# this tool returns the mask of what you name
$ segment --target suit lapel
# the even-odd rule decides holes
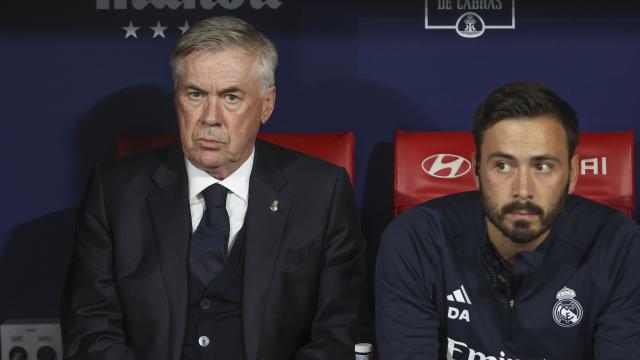
[[[258,141],[255,148],[255,158],[251,175],[249,190],[249,203],[245,219],[246,233],[246,243],[243,288],[243,329],[246,355],[248,360],[256,359],[258,354],[258,347],[263,324],[263,312],[279,248],[289,209],[290,199],[282,192],[286,184],[286,180],[274,158],[271,150],[266,146]]]
[[[189,240],[191,230],[190,219],[190,211],[188,197],[188,182],[182,153],[179,144],[173,147],[152,176],[152,180],[157,186],[157,191],[151,193],[147,199],[148,210],[156,243],[159,263],[161,268],[170,314],[168,321],[169,342],[168,348],[172,352],[168,358],[178,359],[182,351],[188,302],[188,279],[187,264]]]

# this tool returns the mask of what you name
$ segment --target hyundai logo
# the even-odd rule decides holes
[[[470,161],[461,156],[450,154],[435,154],[424,159],[421,164],[423,171],[429,175],[437,178],[448,179],[456,178],[466,175],[471,169],[471,165]]]

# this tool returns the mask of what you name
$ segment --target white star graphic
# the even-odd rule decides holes
[[[180,29],[182,34],[183,34],[189,29],[189,25],[188,21],[185,21],[185,22],[184,26],[178,26],[178,29]]]
[[[132,21],[130,21],[129,25],[126,27],[122,27],[122,29],[126,31],[125,39],[131,36],[135,38],[137,38],[137,36],[136,32],[140,27],[133,26]]]
[[[155,38],[158,36],[162,36],[160,37],[165,38],[164,31],[168,28],[162,26],[158,20],[157,25],[149,28],[152,29],[154,31],[153,38]]]

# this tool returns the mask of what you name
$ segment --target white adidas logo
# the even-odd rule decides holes
[[[471,301],[463,285],[460,285],[460,287],[452,292],[452,294],[447,295],[447,301],[471,305]],[[448,318],[455,320],[462,320],[470,323],[470,314],[468,310],[464,309],[461,310],[452,306],[448,306]]]
[[[459,289],[454,290],[452,294],[448,295],[447,296],[447,300],[454,302],[452,301],[463,303],[472,304],[465,289],[463,285],[461,285]]]

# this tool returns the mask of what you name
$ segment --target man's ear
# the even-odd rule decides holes
[[[261,117],[261,123],[264,124],[268,121],[273,111],[275,106],[276,94],[276,89],[275,85],[271,85],[268,89],[263,99]]]
[[[570,164],[570,178],[568,194],[574,193],[573,192],[578,180],[579,166],[579,156],[577,153],[572,156]]]

